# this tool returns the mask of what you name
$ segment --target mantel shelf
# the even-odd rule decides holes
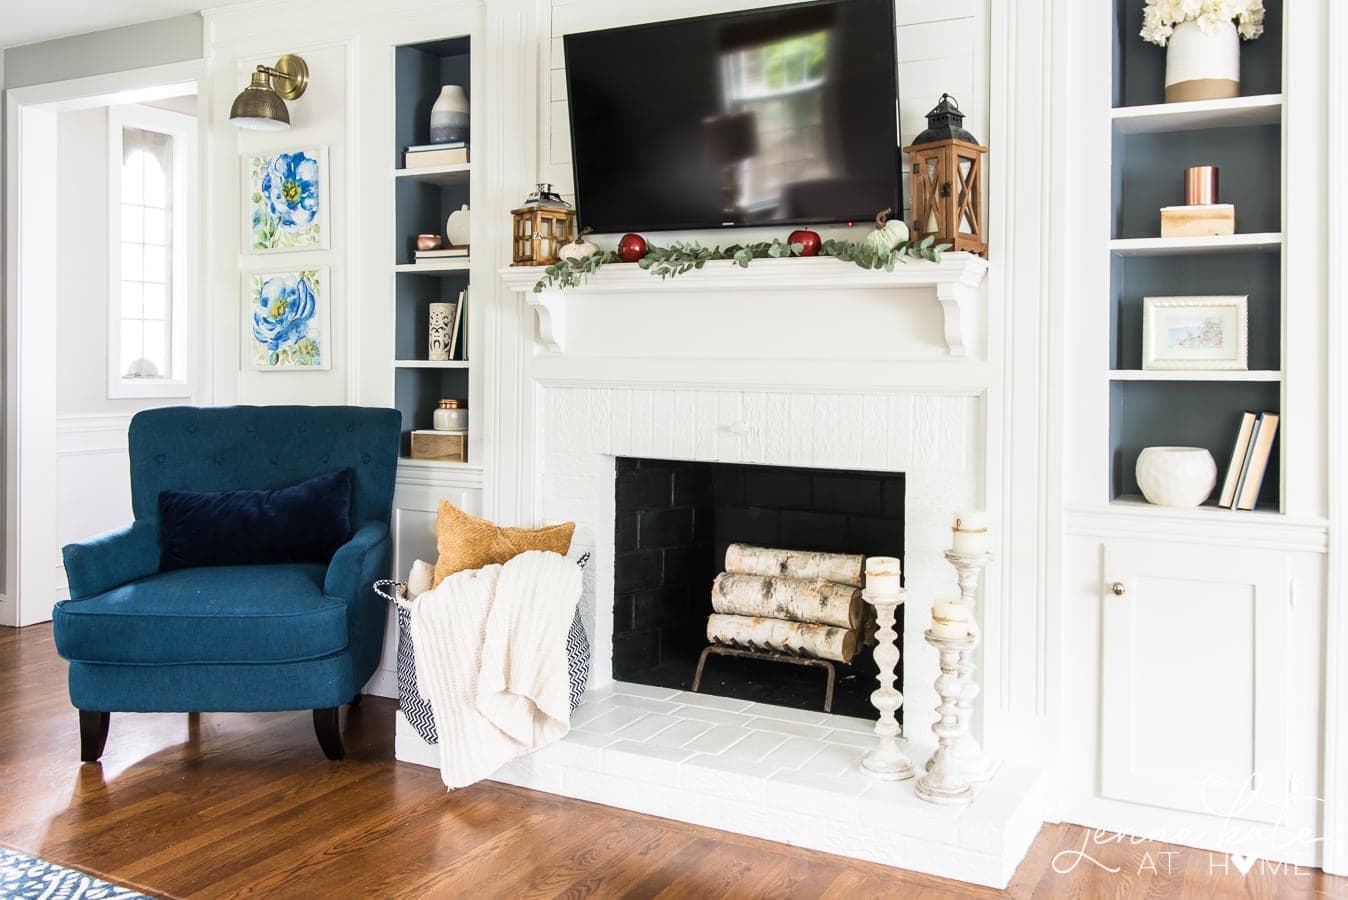
[[[984,258],[968,253],[945,253],[939,263],[917,260],[896,264],[893,272],[864,270],[851,263],[828,257],[754,260],[746,269],[729,260],[710,261],[702,269],[664,280],[632,264],[607,264],[578,289],[551,289],[536,293],[532,290],[543,275],[542,267],[509,267],[498,270],[508,288],[523,295],[538,315],[539,342],[548,352],[565,352],[567,308],[569,298],[601,293],[701,292],[714,290],[767,291],[812,289],[866,289],[896,291],[933,290],[943,310],[945,344],[951,357],[967,357],[978,290],[990,265]]]

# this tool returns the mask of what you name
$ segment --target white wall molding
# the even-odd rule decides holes
[[[1348,263],[1341,252],[1327,255],[1329,351],[1327,355],[1328,509],[1329,518],[1325,644],[1326,676],[1324,761],[1324,829],[1323,868],[1332,874],[1348,875],[1348,653],[1348,610],[1344,609],[1345,589],[1348,585],[1348,512],[1348,418],[1343,411],[1348,400],[1348,369],[1343,356],[1348,347],[1348,317],[1342,304],[1348,296]],[[1342,162],[1348,158],[1348,113],[1341,98],[1348,96],[1348,14],[1343,2],[1329,3],[1326,37],[1329,75],[1327,88],[1328,160],[1337,161],[1326,169],[1328,206],[1327,246],[1341,249],[1348,238],[1348,179]]]

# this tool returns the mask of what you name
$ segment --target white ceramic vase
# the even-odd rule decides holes
[[[448,361],[451,338],[451,328],[454,311],[454,303],[430,303],[429,307],[428,322],[428,360],[433,361]]]
[[[443,85],[440,93],[431,110],[430,123],[430,143],[434,144],[467,141],[469,133],[469,105],[467,97],[461,85]]]
[[[470,207],[465,204],[449,215],[446,224],[446,236],[451,246],[468,246],[470,242]]]
[[[1171,507],[1195,507],[1204,503],[1212,493],[1217,481],[1217,466],[1211,453],[1204,448],[1155,446],[1144,448],[1138,457],[1135,472],[1138,485],[1147,501],[1155,505]]]
[[[1166,102],[1179,102],[1238,97],[1240,84],[1240,56],[1239,37],[1234,22],[1227,21],[1205,32],[1197,21],[1187,21],[1176,26],[1167,44],[1165,88]]]

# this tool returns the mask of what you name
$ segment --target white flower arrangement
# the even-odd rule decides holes
[[[1210,33],[1224,23],[1235,21],[1240,37],[1247,41],[1256,39],[1263,33],[1264,9],[1263,0],[1147,0],[1140,35],[1144,40],[1165,47],[1176,26],[1195,20],[1204,33]]]

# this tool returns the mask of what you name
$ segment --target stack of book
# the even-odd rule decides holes
[[[457,299],[454,303],[450,332],[450,344],[448,350],[448,359],[456,361],[467,361],[468,293],[467,289],[459,292]]]
[[[1271,412],[1256,413],[1244,412],[1219,499],[1219,507],[1253,511],[1265,476],[1279,422],[1279,416]]]
[[[469,254],[469,246],[450,246],[445,248],[433,250],[415,250],[415,261],[419,263],[436,260],[459,258],[467,258]]]
[[[404,166],[408,169],[412,169],[445,166],[469,163],[467,143],[461,142],[447,143],[407,146],[405,153]]]

